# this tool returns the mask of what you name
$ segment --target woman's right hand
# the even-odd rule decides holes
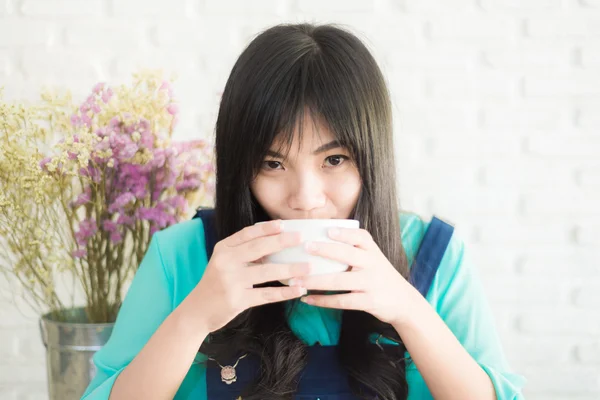
[[[240,313],[249,308],[266,304],[294,299],[306,294],[305,288],[293,286],[254,288],[254,285],[305,276],[310,272],[310,267],[307,263],[293,264],[265,264],[247,265],[283,249],[299,245],[302,239],[298,232],[281,232],[281,220],[275,220],[261,224],[249,226],[217,243],[202,278],[192,292],[198,312],[197,317],[202,318],[202,324],[208,332],[216,331],[224,326]]]

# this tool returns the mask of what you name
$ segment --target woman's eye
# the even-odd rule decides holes
[[[336,167],[340,165],[349,158],[347,156],[339,155],[334,155],[326,158],[326,164],[329,164],[329,166]]]
[[[266,169],[273,170],[278,169],[281,167],[281,163],[277,161],[265,161],[263,164]]]

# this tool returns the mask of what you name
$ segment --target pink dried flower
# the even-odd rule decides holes
[[[167,111],[172,115],[175,115],[179,113],[179,108],[177,104],[173,103],[172,103],[167,107]]]
[[[83,114],[81,117],[82,122],[88,127],[91,127],[92,125],[92,120],[87,114]]]
[[[93,90],[92,90],[94,94],[98,94],[102,92],[104,90],[105,84],[106,83],[101,82],[99,83],[98,83],[94,86]]]
[[[73,114],[71,117],[71,124],[75,127],[77,127],[81,125],[81,119],[77,114]]]
[[[101,97],[102,101],[106,104],[109,103],[114,94],[111,88],[107,88],[109,89],[103,92]]]
[[[87,256],[87,252],[86,249],[79,249],[72,251],[72,253],[71,254],[73,258],[79,259],[83,258]]]

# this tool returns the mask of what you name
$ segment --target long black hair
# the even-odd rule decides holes
[[[251,192],[250,186],[266,154],[276,137],[291,146],[294,132],[308,109],[313,119],[325,123],[334,136],[348,149],[360,173],[362,188],[352,216],[370,233],[381,250],[401,275],[408,277],[407,259],[401,242],[392,135],[392,118],[390,98],[381,70],[365,45],[351,32],[336,25],[282,24],[267,29],[253,39],[239,57],[232,70],[223,92],[216,125],[216,219],[217,237],[221,239],[268,217]],[[294,334],[289,327],[284,303],[276,303],[246,310],[220,330],[213,332],[200,350],[216,359],[230,360],[243,352],[261,357],[261,367],[258,379],[241,394],[243,399],[291,399],[296,390],[301,371],[306,365],[307,348]],[[367,398],[366,392],[387,400],[406,399],[408,391],[405,375],[404,346],[385,346],[385,351],[368,341],[368,336],[375,332],[401,342],[396,330],[366,312],[344,311],[338,348],[339,360],[348,373],[351,387],[357,395]]]

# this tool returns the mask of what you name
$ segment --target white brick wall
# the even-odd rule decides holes
[[[457,224],[478,263],[511,364],[528,378],[527,398],[537,400],[592,400],[600,397],[600,135],[600,0],[377,0],[311,1],[289,0],[233,1],[227,0],[0,0],[0,85],[5,85],[8,98],[32,98],[43,84],[68,85],[77,96],[87,93],[98,79],[121,83],[138,67],[162,67],[179,75],[176,91],[182,103],[182,120],[176,135],[180,138],[212,135],[219,94],[236,57],[247,42],[260,29],[281,21],[341,22],[353,27],[374,51],[391,86],[394,104],[401,193],[404,208],[443,215]],[[0,399],[45,399],[45,363],[34,314],[17,307],[0,279]]]

